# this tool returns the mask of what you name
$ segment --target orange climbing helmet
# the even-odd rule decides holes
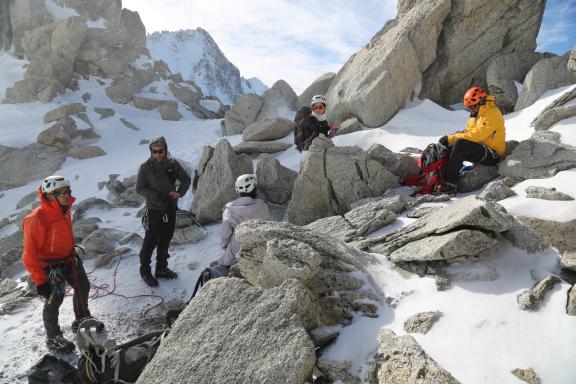
[[[464,96],[464,104],[466,107],[470,107],[475,105],[482,101],[487,95],[487,91],[482,88],[474,86],[467,91]]]

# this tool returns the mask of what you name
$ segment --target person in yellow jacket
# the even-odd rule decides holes
[[[446,181],[454,185],[457,180],[464,161],[486,165],[496,165],[505,155],[506,149],[504,120],[501,112],[494,102],[494,97],[488,95],[486,91],[479,87],[471,87],[464,96],[464,104],[470,113],[470,117],[465,130],[440,138],[439,142],[451,149],[449,158],[446,167]]]

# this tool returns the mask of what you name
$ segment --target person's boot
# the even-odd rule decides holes
[[[170,279],[175,279],[178,277],[177,273],[171,270],[167,267],[166,268],[159,270],[158,269],[155,273],[155,277],[157,278]]]
[[[105,326],[102,322],[91,316],[87,317],[85,317],[81,319],[72,321],[71,329],[73,333],[77,333],[80,324],[86,320],[92,320],[95,327],[98,332],[102,332],[104,330]]]
[[[150,273],[152,272],[143,272],[145,273],[141,273],[141,277],[144,282],[149,286],[151,287],[155,287],[159,284],[155,277]]]
[[[51,350],[55,352],[64,353],[68,353],[72,352],[75,348],[74,343],[64,338],[62,334],[57,335],[57,336],[46,339],[46,346]]]

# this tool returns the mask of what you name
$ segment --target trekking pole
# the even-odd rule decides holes
[[[202,229],[207,235],[208,231],[204,225],[199,222],[199,221],[193,213],[189,211],[185,210],[179,210],[175,213],[188,216],[190,218],[191,218],[195,225]]]

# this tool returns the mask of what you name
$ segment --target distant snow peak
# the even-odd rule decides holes
[[[193,81],[201,88],[204,95],[216,96],[225,104],[232,105],[240,95],[248,93],[262,94],[267,88],[260,80],[253,78],[247,80],[241,77],[238,68],[231,63],[221,51],[216,43],[207,31],[201,28],[197,28],[193,30],[182,30],[171,32],[167,31],[157,32],[148,35],[148,48],[152,57],[156,59],[160,59],[167,63],[171,70],[175,73],[180,73],[184,79]]]

